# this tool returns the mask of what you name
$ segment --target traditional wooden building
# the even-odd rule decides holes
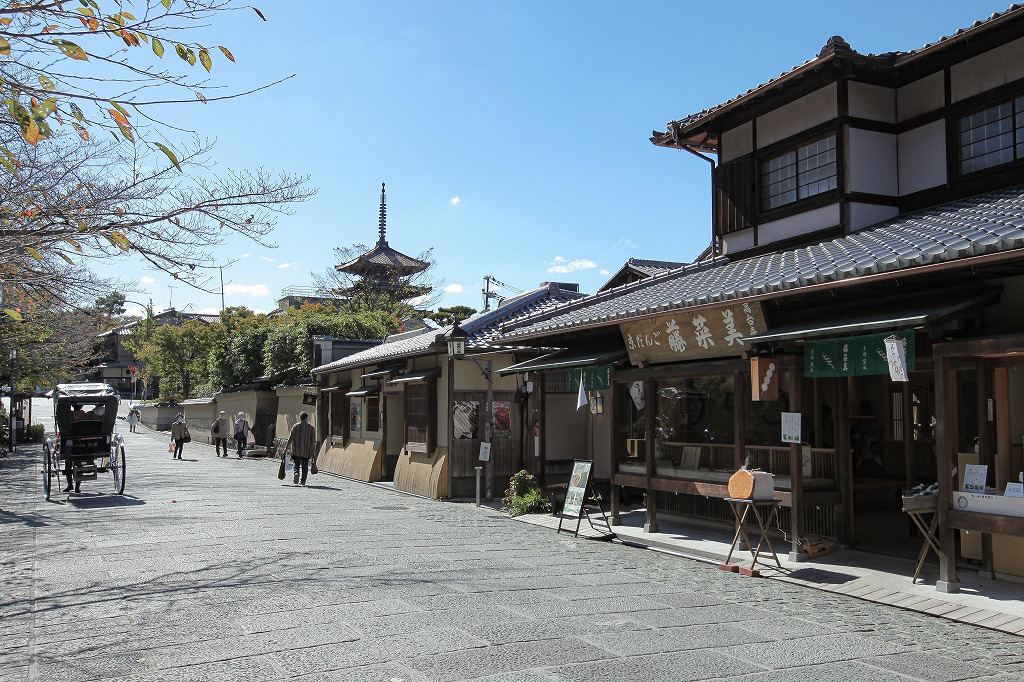
[[[505,300],[499,307],[443,329],[420,330],[392,336],[379,346],[313,369],[313,375],[320,387],[319,420],[325,438],[318,464],[321,469],[367,481],[394,481],[395,488],[431,497],[472,497],[475,493],[477,465],[481,467],[491,494],[500,495],[511,475],[524,468],[535,468],[532,441],[528,436],[531,416],[541,413],[539,403],[532,402],[528,385],[516,376],[502,377],[499,371],[515,362],[518,349],[497,347],[494,342],[500,324],[583,297],[576,284],[546,283],[539,288]],[[481,463],[481,443],[490,443],[489,460]],[[458,352],[448,352],[454,338],[463,344]]]
[[[794,560],[804,539],[824,537],[849,546],[886,552],[921,547],[901,509],[902,489],[918,483],[939,485],[936,502],[942,553],[937,589],[956,590],[956,568],[1024,576],[1024,499],[1012,497],[1023,469],[1020,434],[1024,433],[1024,160],[1024,8],[1016,6],[918,49],[877,55],[859,54],[841,38],[833,36],[814,59],[727,102],[671,122],[651,139],[657,146],[688,150],[713,161],[713,214],[711,253],[694,264],[641,279],[504,327],[503,342],[565,348],[567,364],[539,369],[550,374],[595,364],[593,348],[629,356],[608,366],[606,434],[613,488],[646,492],[649,529],[656,529],[659,511],[729,523],[725,484],[729,475],[744,463],[772,471]],[[988,491],[966,494],[953,473],[974,462],[988,465]]]

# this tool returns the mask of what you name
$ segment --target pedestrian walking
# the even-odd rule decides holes
[[[136,428],[140,421],[141,415],[137,408],[132,407],[129,412],[127,418],[128,423],[130,428],[130,432],[136,432]]]
[[[301,475],[301,484],[305,486],[311,458],[315,465],[316,444],[315,428],[308,421],[309,416],[306,411],[299,414],[299,422],[292,427],[285,449],[286,454],[290,447],[294,471],[293,484],[299,484]]]
[[[211,433],[214,441],[216,456],[220,458],[222,449],[224,458],[228,457],[228,434],[231,426],[227,412],[222,410],[217,418],[211,425]]]
[[[234,437],[236,442],[237,454],[238,458],[242,458],[244,449],[247,443],[250,432],[250,427],[244,412],[239,412],[234,423]]]
[[[175,420],[171,426],[171,440],[174,444],[174,449],[172,458],[182,459],[183,449],[184,443],[191,440],[187,425],[184,420],[182,413],[178,413]]]

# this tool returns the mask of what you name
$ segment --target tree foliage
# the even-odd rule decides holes
[[[476,309],[466,306],[441,307],[435,312],[428,314],[427,318],[443,326],[454,325],[468,318],[476,313]]]
[[[151,339],[141,347],[137,355],[138,359],[145,363],[150,371],[161,377],[160,397],[175,400],[192,398],[196,387],[206,383],[208,379],[208,357],[214,332],[207,324],[196,320],[188,320],[178,325],[161,325],[154,330]]]
[[[234,60],[228,47],[206,46],[182,39],[219,15],[235,9],[253,9],[229,0],[55,0],[30,3],[0,2],[0,179],[5,190],[0,196],[0,280],[22,286],[31,295],[76,292],[87,298],[110,291],[110,285],[90,276],[86,265],[134,253],[152,267],[197,287],[206,287],[215,268],[213,250],[234,233],[265,246],[278,217],[313,194],[305,177],[273,175],[261,169],[213,173],[212,147],[194,135],[177,145],[164,136],[173,130],[159,123],[159,107],[174,102],[206,103],[243,95],[236,91],[214,96],[218,84],[207,80],[216,60]],[[164,54],[177,66],[165,65]]]

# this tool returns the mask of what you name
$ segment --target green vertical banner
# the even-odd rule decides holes
[[[581,373],[584,378],[584,390],[588,391],[593,390],[606,389],[610,387],[610,377],[611,365],[606,365],[598,367],[572,368],[567,369],[568,381],[568,390],[572,392],[578,392],[580,383]]]
[[[889,367],[884,340],[894,336],[906,342],[907,371],[915,370],[915,334],[912,329],[899,332],[884,333],[839,339],[809,340],[804,343],[804,374],[808,377],[841,377],[883,375],[889,375]]]

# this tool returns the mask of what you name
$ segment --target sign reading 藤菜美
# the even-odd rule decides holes
[[[893,333],[890,332],[838,339],[806,340],[804,347],[804,376],[809,377],[842,377],[880,375],[890,374],[890,365],[885,342],[887,338],[896,337],[905,341],[905,371],[913,371],[915,367],[915,336],[913,330]]]
[[[748,302],[689,311],[682,311],[662,316],[619,324],[632,365],[638,365],[642,362],[662,363],[741,354],[749,348],[745,338],[766,331],[766,324],[760,302]]]
[[[584,390],[586,391],[610,388],[610,378],[611,364],[598,367],[573,368],[567,369],[568,389],[571,392],[579,392],[580,377],[583,376],[584,384]]]

